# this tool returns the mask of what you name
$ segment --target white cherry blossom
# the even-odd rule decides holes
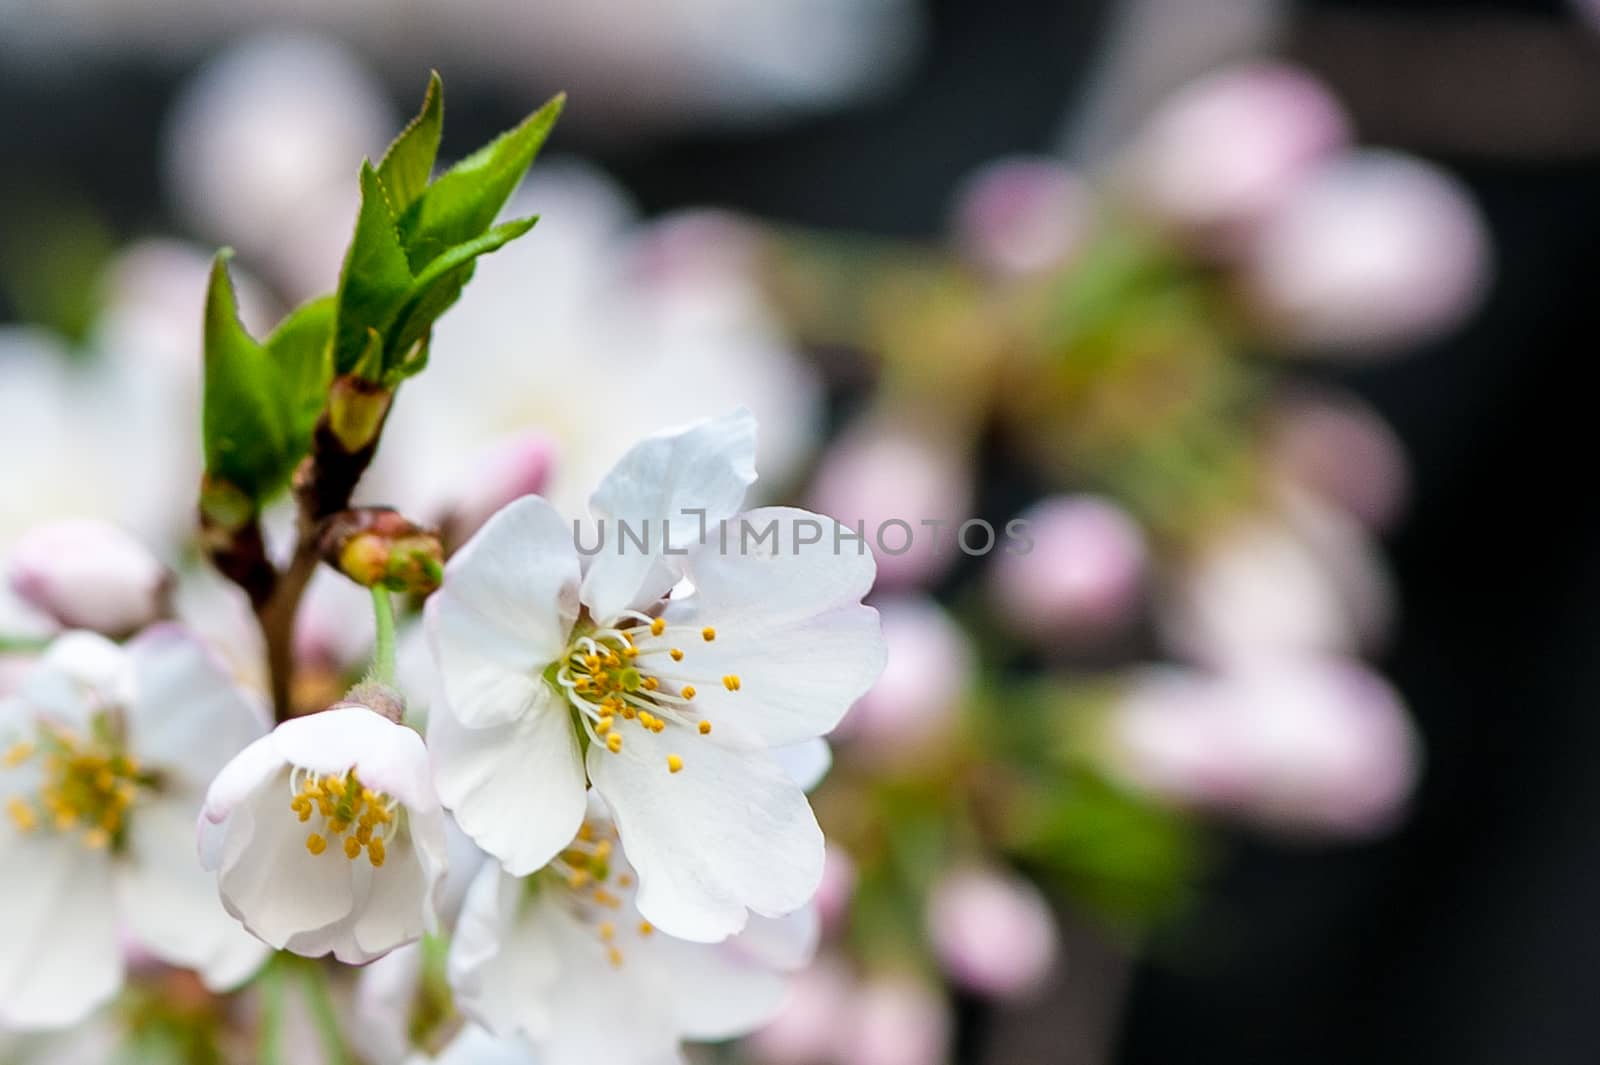
[[[420,735],[364,706],[351,703],[287,721],[239,753],[212,782],[199,823],[201,858],[206,868],[215,871],[224,907],[258,937],[277,948],[308,956],[332,953],[341,961],[360,965],[436,928],[435,909],[445,874],[445,820],[429,780],[427,754]]]
[[[261,708],[233,685],[203,647],[175,626],[151,628],[124,649],[93,633],[73,632],[59,637],[0,707],[0,798],[6,813],[0,820],[0,909],[0,1027],[45,1028],[75,1024],[117,992],[124,979],[124,940],[166,962],[195,969],[212,989],[227,989],[243,981],[265,957],[266,950],[227,917],[195,855],[193,826],[207,782],[227,760],[267,729]]]
[[[516,876],[542,867],[571,840],[584,816],[588,782],[606,799],[640,877],[638,906],[648,921],[682,938],[715,942],[740,930],[750,912],[774,918],[803,907],[819,884],[823,853],[822,836],[796,777],[779,761],[830,730],[883,669],[884,647],[876,612],[860,604],[874,578],[872,556],[835,522],[801,510],[774,508],[738,513],[754,472],[755,420],[744,411],[647,438],[628,452],[591,497],[590,511],[602,526],[604,545],[581,562],[594,545],[538,496],[519,500],[495,515],[447,566],[443,588],[429,601],[426,620],[443,696],[432,708],[429,736],[440,794],[466,832]]]
[[[809,906],[781,919],[754,918],[739,935],[720,943],[698,943],[670,937],[657,929],[637,911],[637,877],[620,846],[614,825],[594,799],[576,837],[547,869],[523,880],[492,864],[485,867],[470,891],[449,959],[448,973],[460,1006],[468,1016],[503,1037],[525,1036],[534,1044],[542,1065],[586,1065],[597,1062],[673,1065],[682,1061],[678,1045],[685,1040],[721,1040],[748,1033],[774,1018],[782,1005],[790,974],[808,962],[818,942],[817,911]]]

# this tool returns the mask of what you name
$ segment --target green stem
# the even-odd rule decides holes
[[[322,1041],[328,1065],[353,1065],[353,1060],[346,1045],[335,1006],[329,988],[326,970],[318,963],[304,965],[306,993],[313,1020]]]
[[[396,670],[396,643],[394,611],[389,591],[380,585],[376,585],[371,588],[376,625],[376,645],[370,679],[392,686],[395,682]]]
[[[258,1052],[257,1059],[260,1065],[283,1065],[282,1049],[284,1009],[284,984],[282,967],[277,958],[272,958],[264,968],[257,981],[261,998]]]

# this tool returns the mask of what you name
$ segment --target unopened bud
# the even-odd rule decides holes
[[[329,708],[359,707],[376,713],[397,724],[403,723],[405,711],[405,701],[402,694],[389,685],[375,681],[365,681],[352,688],[340,702]]]
[[[208,534],[230,534],[244,527],[256,514],[255,504],[243,490],[228,481],[207,476],[202,479],[199,500],[203,531]]]
[[[88,629],[112,636],[126,636],[161,617],[166,610],[170,576],[166,568],[139,542],[120,529],[99,521],[70,520],[39,527],[24,535],[12,551],[9,576],[12,588],[22,600],[70,628]]]
[[[324,560],[357,583],[367,587],[382,586],[392,591],[426,594],[438,587],[443,575],[443,548],[438,534],[414,524],[395,511],[385,508],[358,508],[341,513],[329,520],[321,541],[321,552]]]
[[[329,427],[346,452],[353,454],[369,446],[376,438],[388,412],[393,393],[378,383],[350,374],[335,379],[330,392],[327,414]]]
[[[1001,998],[1022,997],[1037,991],[1050,973],[1056,957],[1058,938],[1054,919],[1044,898],[1031,883],[1012,874],[990,869],[968,869],[947,875],[932,892],[927,913],[929,938],[942,968],[956,984],[974,993]]]

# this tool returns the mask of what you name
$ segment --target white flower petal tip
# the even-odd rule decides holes
[[[611,822],[597,806],[553,863],[530,879],[517,879],[491,866],[483,870],[470,891],[449,959],[449,974],[461,1008],[471,1018],[502,1037],[525,1035],[549,1065],[582,1065],[589,1062],[675,1061],[683,1040],[726,1039],[752,1031],[777,1015],[791,973],[808,962],[816,946],[816,916],[810,909],[780,921],[755,920],[744,934],[720,943],[695,943],[673,938],[639,912],[637,878]],[[628,1003],[627,1020],[620,1024],[613,1010],[618,1002]]]
[[[228,918],[194,855],[193,831],[203,786],[226,760],[266,729],[253,703],[230,682],[199,643],[176,627],[149,629],[124,650],[91,633],[69,633],[55,642],[28,673],[0,716],[0,795],[6,796],[0,827],[0,866],[29,873],[7,878],[0,900],[0,1026],[27,1029],[74,1024],[122,986],[122,932],[143,954],[199,971],[211,986],[226,987],[244,978],[266,953]]]
[[[307,956],[329,954],[352,965],[368,962],[436,928],[436,904],[445,877],[445,818],[433,790],[426,749],[417,733],[363,706],[345,705],[287,722],[237,756],[211,784],[200,825],[202,862],[216,874],[223,905],[252,933],[271,946]]]
[[[639,909],[655,926],[684,939],[717,942],[744,929],[750,914],[775,918],[803,908],[821,880],[822,836],[803,793],[827,768],[818,743],[885,668],[885,646],[876,610],[862,604],[877,570],[865,543],[831,519],[786,507],[737,512],[754,472],[755,420],[741,411],[647,439],[629,452],[593,497],[595,516],[613,523],[591,551],[542,499],[522,499],[496,514],[447,567],[443,586],[430,603],[428,624],[445,697],[429,728],[439,794],[465,831],[515,875],[531,873],[560,851],[582,819],[589,780],[613,813],[640,875]],[[581,591],[574,597],[579,555],[588,555]]]

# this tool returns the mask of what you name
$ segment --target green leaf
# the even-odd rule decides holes
[[[443,114],[441,79],[436,71],[431,74],[421,110],[389,146],[377,169],[377,174],[395,210],[402,212],[422,195],[427,186],[440,142]]]
[[[406,302],[397,316],[390,349],[403,358],[443,312],[456,302],[473,271],[478,257],[495,251],[529,231],[538,221],[537,216],[498,225],[476,239],[457,245],[435,259],[416,277]]]
[[[213,262],[204,317],[204,397],[202,418],[206,471],[211,480],[225,482],[259,503],[283,487],[307,449],[331,379],[330,341],[335,305],[327,296],[302,307],[287,317],[263,345],[250,336],[239,320],[236,299],[226,266],[232,252],[224,249]]]
[[[418,272],[447,250],[483,235],[525,174],[561,112],[566,96],[559,94],[515,128],[453,166],[404,211],[399,220],[400,239],[413,270]]]
[[[353,372],[367,348],[369,330],[374,329],[386,336],[395,316],[411,291],[413,279],[395,229],[393,213],[379,175],[367,161],[363,163],[360,175],[362,199],[354,233],[341,273],[337,297],[338,309],[335,337],[335,364],[339,374]]]

